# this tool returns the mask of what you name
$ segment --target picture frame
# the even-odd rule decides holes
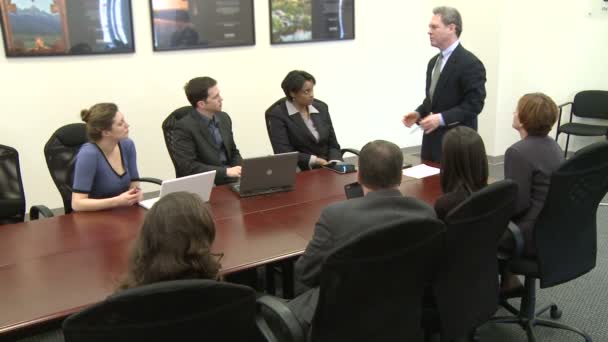
[[[355,15],[354,0],[269,0],[270,39],[272,44],[282,44],[355,39]]]
[[[133,53],[135,49],[133,32],[131,0],[0,0],[0,22],[2,29],[6,57],[22,57],[111,54],[122,53]]]
[[[153,51],[159,51],[242,46],[255,45],[254,0],[150,0],[150,9],[153,45]]]

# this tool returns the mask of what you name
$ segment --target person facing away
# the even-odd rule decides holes
[[[220,264],[218,258],[222,254],[212,254],[211,249],[215,236],[215,225],[209,208],[198,195],[186,192],[175,192],[162,197],[152,207],[147,213],[138,237],[131,252],[127,272],[117,290],[123,290],[163,281],[186,279],[219,279]]]
[[[274,153],[299,152],[298,161],[298,166],[301,170],[305,170],[319,167],[335,161],[342,161],[341,149],[337,140],[327,105],[323,102],[314,98],[314,88],[316,81],[312,75],[305,71],[293,70],[288,73],[281,84],[285,97],[272,105],[268,111],[269,134]]]
[[[403,124],[407,127],[412,127],[417,122],[424,131],[421,150],[421,159],[436,162],[441,161],[442,139],[445,133],[453,126],[462,125],[477,130],[477,115],[482,111],[486,95],[485,85],[486,79],[486,73],[484,65],[475,55],[464,48],[459,40],[463,27],[460,13],[455,8],[442,6],[434,8],[428,31],[431,45],[438,48],[440,52],[430,60],[427,66],[425,100],[416,110],[405,115],[402,120]]]
[[[136,160],[136,151],[134,143],[128,136],[129,132],[129,125],[126,121],[124,116],[113,103],[98,103],[90,108],[81,111],[81,118],[86,124],[87,134],[90,141],[82,145],[77,154],[74,169],[71,204],[75,211],[91,211],[131,205],[135,204],[143,199],[143,194],[139,187],[139,183],[133,180],[139,178]]]
[[[310,327],[318,299],[318,290],[322,265],[331,252],[344,244],[356,235],[369,231],[382,222],[406,220],[416,218],[436,218],[433,208],[417,199],[403,196],[399,189],[402,178],[402,170],[403,156],[399,147],[391,142],[380,140],[375,140],[365,145],[361,150],[358,162],[359,163],[358,182],[363,186],[365,196],[332,204],[323,210],[315,226],[313,237],[309,242],[304,253],[297,261],[295,265],[295,274],[296,278],[311,289],[305,292],[287,304],[306,330]]]
[[[559,168],[564,161],[563,152],[555,140],[549,137],[548,134],[557,120],[558,108],[554,101],[548,96],[542,93],[530,93],[521,97],[513,114],[512,126],[519,134],[522,139],[509,147],[505,153],[504,166],[505,179],[512,179],[518,186],[518,193],[515,212],[512,220],[521,230],[524,240],[524,254],[530,256],[536,255],[536,251],[533,232],[536,221],[544,205],[548,192],[552,173]],[[502,276],[501,289],[503,293],[515,292],[523,287],[516,276],[504,270]],[[514,241],[512,235],[506,232],[501,241],[501,249],[508,251],[514,249]]]
[[[465,126],[457,126],[446,133],[443,139],[442,146],[441,172],[440,176],[443,195],[435,201],[435,210],[439,219],[443,220],[451,210],[460,204],[473,193],[481,189],[487,185],[488,181],[488,162],[484,144],[480,135],[474,130]]]
[[[242,158],[233,137],[232,122],[229,115],[222,111],[222,99],[216,80],[209,77],[197,77],[189,81],[184,87],[186,95],[192,107],[192,112],[175,123],[175,149],[174,156],[177,166],[177,176],[180,177],[215,170],[215,184],[218,185],[236,181],[241,173]]]

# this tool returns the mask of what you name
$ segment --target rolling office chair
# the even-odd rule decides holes
[[[424,218],[413,219],[386,223],[374,229],[353,237],[350,241],[333,251],[327,258],[322,267],[318,300],[308,340],[314,341],[422,341],[424,335],[421,327],[422,303],[426,284],[430,282],[435,273],[443,245],[445,228],[440,220]],[[306,341],[306,335],[289,308],[279,303],[270,303],[263,297],[258,300],[265,318],[273,332],[283,332],[283,336],[276,338],[281,341]]]
[[[184,106],[175,110],[163,121],[162,126],[163,134],[165,142],[167,149],[175,170],[176,176],[177,177],[187,176],[187,174],[182,174],[178,168],[177,162],[174,157],[175,152],[175,147],[174,128],[177,121],[189,114],[192,110],[192,106]]]
[[[517,192],[517,186],[513,181],[504,180],[493,183],[474,193],[463,202],[449,212],[445,218],[446,228],[445,246],[437,275],[433,283],[434,304],[426,308],[423,324],[425,326],[428,340],[433,332],[439,331],[442,341],[449,341],[467,336],[472,340],[476,340],[475,329],[492,318],[498,308],[498,265],[496,258],[499,241],[504,232],[515,209]]]
[[[149,342],[182,341],[273,341],[265,336],[271,336],[262,319],[256,319],[256,293],[250,287],[212,280],[190,279],[156,283],[122,291],[109,297],[105,300],[67,318],[63,323],[63,330],[66,342],[145,341]]]
[[[23,222],[25,218],[26,208],[26,203],[24,189],[21,175],[19,157],[18,151],[12,147],[0,144],[0,225],[5,224]],[[45,206],[41,205],[35,205],[30,208],[30,220],[38,219],[41,213],[44,217],[50,217],[54,215],[51,210]]]
[[[71,203],[73,176],[76,156],[81,146],[88,141],[86,133],[86,124],[82,123],[73,123],[62,126],[53,133],[45,145],[44,149],[44,153],[48,168],[52,178],[60,193],[63,201],[65,214],[73,212]],[[139,178],[132,181],[148,182],[160,185],[163,181],[153,178]]]
[[[270,125],[269,116],[271,109],[278,104],[284,101],[285,98],[281,98],[273,103],[265,112],[265,119],[268,137],[272,141],[270,138],[271,136],[271,129]],[[360,152],[359,150],[351,148],[341,148],[341,153],[343,157],[346,152],[356,155],[357,156],[358,156]],[[314,101],[323,104],[323,105],[327,107],[326,103],[322,101],[315,98]],[[274,146],[273,147],[273,151],[276,155],[277,152]]]
[[[573,101],[559,105],[559,112],[556,136],[556,142],[560,133],[565,133],[567,137],[564,153],[564,156],[567,156],[568,147],[570,135],[589,136],[605,136],[608,140],[608,124],[587,124],[576,122],[572,122],[573,116],[582,118],[601,119],[608,120],[608,91],[594,90],[580,91],[576,94]],[[560,126],[563,107],[571,105],[570,117],[569,122],[561,125]]]
[[[577,278],[591,271],[596,266],[597,238],[596,216],[598,204],[608,190],[608,141],[592,144],[580,150],[552,174],[548,194],[543,208],[534,227],[534,239],[537,252],[537,256],[516,256],[507,263],[511,272],[525,276],[525,293],[522,298],[519,311],[506,301],[500,303],[516,317],[497,317],[492,320],[499,323],[516,323],[524,328],[529,341],[535,341],[534,327],[538,325],[571,331],[581,336],[588,342],[592,341],[590,336],[576,328],[550,321],[539,319],[538,316],[549,310],[551,318],[560,318],[562,314],[556,304],[552,304],[536,312],[536,280],[540,280],[540,289],[558,285]],[[516,241],[524,241],[521,235]]]

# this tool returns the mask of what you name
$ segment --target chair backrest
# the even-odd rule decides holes
[[[575,95],[572,107],[572,111],[574,115],[587,118],[608,119],[608,91],[594,90],[589,90],[585,91],[581,91]]]
[[[517,185],[508,179],[494,183],[474,193],[462,203],[450,211],[446,217],[446,246],[438,274],[433,287],[440,319],[441,335],[449,340],[463,337],[473,329],[491,318],[498,308],[498,276],[497,252],[499,241],[506,228],[515,208]]]
[[[603,141],[588,146],[580,150],[552,174],[548,194],[543,208],[534,227],[534,236],[539,264],[540,282],[542,288],[560,284],[586,273],[596,266],[597,238],[596,216],[599,203],[608,191],[608,141]]]
[[[435,272],[443,241],[444,224],[440,220],[432,219],[413,218],[396,222],[387,222],[354,238],[331,253],[327,258],[322,268],[319,298],[312,324],[311,337],[313,341],[421,341],[423,337],[421,326],[421,313],[425,285],[429,282]]]
[[[25,216],[25,197],[20,170],[19,157],[17,150],[9,146],[0,145],[0,224],[4,224],[22,222]]]
[[[69,317],[63,322],[63,330],[66,342],[153,341],[257,341],[261,337],[255,322],[255,292],[250,288],[245,286],[208,280],[192,279],[157,283],[123,291],[110,297],[103,301]]]
[[[272,146],[271,132],[271,129],[270,122],[269,118],[271,110],[277,105],[285,101],[285,97],[282,98],[276,101],[270,106],[269,106],[265,112],[265,120],[267,132],[270,141]],[[312,104],[314,107],[315,103],[319,103],[327,107],[326,103],[320,100],[316,99],[314,99]],[[278,153],[273,145],[272,147],[275,154],[280,153],[279,151]]]
[[[82,123],[72,123],[61,127],[53,133],[45,145],[44,149],[44,153],[47,165],[52,178],[62,197],[64,208],[66,214],[72,212],[71,200],[75,159],[78,152],[81,146],[88,141],[86,130],[86,124]]]
[[[176,177],[186,176],[186,174],[181,174],[178,168],[177,163],[174,157],[175,152],[175,143],[174,130],[176,122],[181,119],[192,111],[192,106],[184,106],[175,110],[163,121],[162,126],[163,134],[167,150],[174,166]]]

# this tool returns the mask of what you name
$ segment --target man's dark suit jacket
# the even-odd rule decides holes
[[[327,105],[323,102],[319,100],[313,100],[312,106],[317,109],[320,113],[311,113],[310,117],[314,124],[319,134],[319,141],[316,140],[306,125],[300,114],[289,115],[286,105],[287,98],[283,98],[272,105],[266,112],[266,119],[269,135],[274,153],[299,152],[298,159],[298,165],[301,170],[310,169],[309,164],[310,156],[313,155],[328,160],[342,160],[340,149],[333,127]]]
[[[457,125],[464,125],[477,130],[477,115],[482,111],[486,95],[485,85],[486,79],[486,73],[483,63],[473,54],[467,50],[459,43],[448,59],[441,73],[435,89],[433,102],[429,97],[429,90],[431,82],[432,72],[439,54],[433,57],[428,63],[426,77],[426,96],[423,102],[416,110],[422,118],[431,113],[442,113],[446,125],[439,127],[431,133],[423,135],[421,158],[425,160],[440,162],[443,136],[448,129]]]
[[[176,122],[174,134],[175,140],[175,146],[174,157],[177,165],[178,177],[216,170],[215,181],[215,185],[223,184],[236,180],[227,176],[226,171],[226,166],[222,165],[219,155],[219,149],[215,146],[213,138],[208,129],[203,123],[198,112],[194,108],[192,112]],[[233,138],[231,118],[225,112],[218,112],[215,115],[226,152],[228,167],[241,165],[242,159]]]
[[[295,272],[296,278],[306,285],[313,288],[292,301],[289,306],[300,321],[310,324],[316,307],[322,265],[331,252],[359,234],[373,229],[386,222],[405,221],[415,218],[436,218],[434,209],[428,205],[414,198],[403,196],[398,189],[372,191],[363,197],[348,200],[330,205],[323,210],[316,224],[313,236],[304,253],[295,264]]]

